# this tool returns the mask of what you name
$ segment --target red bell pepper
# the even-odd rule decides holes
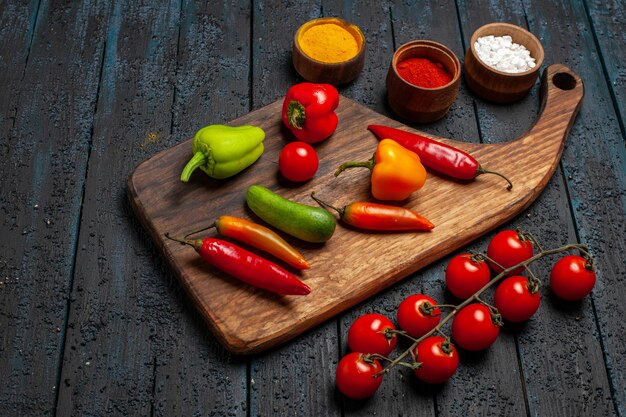
[[[283,122],[293,133],[298,140],[309,143],[314,143],[324,140],[335,132],[338,122],[338,118],[335,112],[339,102],[339,95],[337,90],[333,85],[326,84],[301,83],[292,86],[288,91],[283,102],[282,117]]]

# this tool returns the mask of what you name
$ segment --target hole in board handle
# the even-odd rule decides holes
[[[554,75],[552,79],[552,83],[558,88],[562,90],[573,90],[576,86],[576,79],[569,73],[562,72]]]

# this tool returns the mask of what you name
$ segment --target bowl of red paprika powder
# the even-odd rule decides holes
[[[414,40],[399,47],[393,56],[386,79],[387,95],[389,105],[395,113],[402,117],[418,123],[428,123],[441,119],[449,110],[458,95],[461,66],[457,56],[447,47],[439,43],[428,40]]]

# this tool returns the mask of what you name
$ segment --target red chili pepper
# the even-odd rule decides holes
[[[310,143],[319,142],[329,137],[336,129],[338,122],[338,118],[334,110],[338,107],[339,99],[338,91],[334,86],[327,84],[299,83],[289,89],[284,100],[282,110],[282,121],[291,130],[298,140]]]
[[[207,238],[200,240],[185,240],[171,237],[166,232],[165,236],[170,239],[194,247],[204,261],[240,280],[256,287],[283,295],[308,295],[311,289],[292,274],[275,264],[230,242],[213,238]]]
[[[219,217],[214,223],[205,228],[193,232],[186,235],[185,238],[197,233],[214,227],[223,236],[238,240],[269,253],[286,262],[296,268],[301,270],[310,268],[309,264],[300,253],[275,232],[261,225],[255,223],[248,220],[225,215]]]
[[[434,228],[434,224],[424,217],[413,211],[402,207],[365,202],[355,202],[341,208],[335,207],[319,199],[312,192],[311,197],[322,206],[330,208],[336,211],[340,216],[341,220],[348,224],[362,229],[380,231],[395,231],[428,230]]]
[[[392,139],[406,148],[418,154],[423,164],[429,168],[453,178],[464,180],[471,180],[482,174],[489,173],[497,175],[505,179],[509,184],[507,189],[511,190],[513,186],[510,180],[500,173],[483,168],[474,157],[463,151],[453,147],[417,134],[385,126],[377,125],[369,125],[368,129],[376,135],[378,139]]]

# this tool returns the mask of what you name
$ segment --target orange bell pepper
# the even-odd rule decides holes
[[[344,169],[356,167],[366,167],[372,171],[371,180],[371,189],[373,197],[380,200],[393,200],[398,201],[406,199],[414,192],[422,188],[426,180],[426,171],[417,154],[403,147],[391,139],[383,139],[379,144],[373,158],[364,162],[348,162],[341,165],[335,173],[337,177]]]

